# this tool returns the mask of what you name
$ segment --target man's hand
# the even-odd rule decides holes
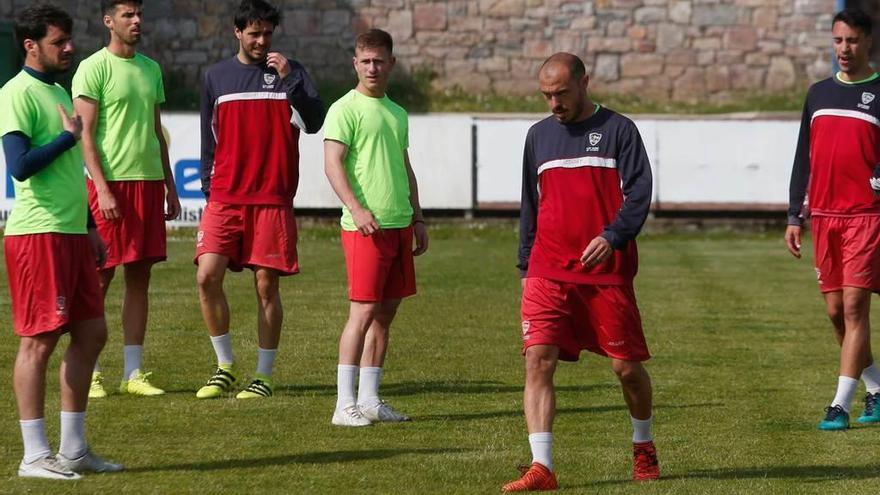
[[[795,225],[788,225],[784,235],[786,246],[792,255],[797,258],[801,258],[801,233],[802,227]]]
[[[428,236],[427,229],[423,221],[418,221],[413,224],[413,230],[415,238],[416,246],[413,252],[413,256],[419,256],[425,253],[428,248]]]
[[[608,241],[604,237],[598,236],[591,241],[583,252],[580,260],[584,267],[589,268],[605,261],[612,254],[613,249]]]
[[[121,211],[113,194],[107,189],[97,190],[98,207],[100,213],[105,220],[119,220],[122,216]]]
[[[379,225],[370,211],[362,207],[359,207],[351,211],[353,220],[357,229],[362,235],[367,236],[371,235],[379,230]]]
[[[103,267],[106,261],[107,255],[106,246],[98,234],[96,228],[89,228],[88,233],[89,241],[92,247],[96,261],[96,266],[99,268]]]
[[[268,67],[276,70],[282,79],[286,78],[291,73],[291,67],[286,57],[277,52],[270,52],[267,56],[267,65]]]
[[[172,189],[169,189],[166,194],[166,205],[165,220],[168,221],[178,218],[181,212],[181,207],[178,195],[176,191]]]
[[[62,120],[62,125],[64,130],[70,132],[78,141],[81,137],[83,126],[82,119],[74,112],[73,116],[68,115],[62,104],[58,104],[57,107]]]

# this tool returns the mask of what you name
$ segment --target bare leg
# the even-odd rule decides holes
[[[389,340],[389,333],[390,327],[401,301],[400,299],[383,300],[377,310],[367,332],[366,332],[360,364],[361,367],[383,367]]]
[[[258,304],[257,313],[259,347],[263,349],[278,349],[283,318],[283,310],[279,288],[279,275],[277,271],[268,268],[258,267],[254,273],[254,280]]]
[[[211,336],[220,336],[229,333],[229,308],[223,288],[223,282],[225,275],[225,271],[229,261],[228,257],[212,253],[206,253],[199,257],[198,262],[197,280],[202,314],[208,331]]]
[[[831,322],[835,339],[839,345],[842,345],[845,332],[845,327],[843,301],[843,295],[842,291],[823,293],[826,305],[826,311]]]
[[[529,433],[552,432],[552,427],[555,415],[555,389],[553,379],[558,362],[559,350],[557,346],[543,345],[536,345],[528,347],[525,355],[526,373],[526,380],[524,392],[524,410]]]
[[[107,340],[107,332],[105,320],[101,318],[72,323],[70,325],[70,343],[64,356],[60,370],[61,395],[62,411],[75,412],[81,412],[86,410],[89,388],[91,380],[91,373],[97,359]]]
[[[381,303],[351,301],[349,317],[341,336],[339,346],[339,364],[358,366],[361,361],[364,348],[366,335],[375,317],[379,310]]]
[[[646,420],[652,418],[652,387],[649,374],[641,362],[612,359],[612,368],[620,381],[625,401],[633,418],[640,420]]]
[[[125,345],[144,345],[149,306],[148,293],[153,261],[142,261],[124,265],[125,289],[122,311],[122,321]]]
[[[50,357],[56,346],[61,334],[57,333],[43,334],[31,337],[21,337],[19,348],[15,363],[13,380],[14,390],[18,406],[19,416],[21,420],[44,418],[45,388],[45,383],[47,364]]]
[[[871,292],[864,289],[849,287],[844,287],[842,296],[843,302],[843,314],[846,330],[841,344],[840,375],[850,377],[858,380],[864,368],[871,364],[872,359],[870,345],[870,325],[869,321]]]

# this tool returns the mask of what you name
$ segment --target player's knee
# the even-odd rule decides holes
[[[525,362],[527,377],[543,377],[552,376],[555,371],[556,365],[556,359],[546,353],[536,352],[527,352]]]
[[[223,278],[221,274],[216,273],[212,271],[206,271],[199,270],[197,273],[197,285],[201,291],[213,291],[219,289],[222,285]]]
[[[845,304],[844,307],[844,321],[852,324],[847,326],[851,328],[857,328],[861,327],[860,323],[868,321],[868,311],[866,307],[855,305],[850,306]]]
[[[42,338],[26,338],[21,341],[19,349],[19,359],[34,363],[46,363],[53,351],[55,346],[54,342],[50,339]]]
[[[622,361],[615,360],[612,365],[612,369],[620,381],[625,386],[634,386],[641,383],[645,372],[640,362]]]
[[[276,299],[279,293],[279,287],[276,281],[261,279],[256,282],[256,292],[258,296],[264,304],[268,304]]]

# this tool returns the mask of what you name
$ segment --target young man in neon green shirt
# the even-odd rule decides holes
[[[350,313],[340,339],[336,407],[332,419],[334,425],[354,427],[367,426],[375,422],[409,421],[407,416],[396,411],[379,398],[379,387],[388,341],[389,329],[402,298],[416,293],[413,257],[423,254],[428,246],[428,237],[419,203],[417,184],[408,156],[408,125],[406,111],[385,95],[390,73],[395,63],[392,37],[384,31],[373,29],[357,37],[353,64],[358,76],[357,87],[332,105],[325,120],[325,171],[331,185],[343,204],[342,237],[349,282]]]
[[[179,216],[180,207],[161,124],[159,105],[165,101],[161,71],[157,63],[136,51],[141,35],[142,8],[140,0],[102,0],[103,21],[110,33],[109,45],[82,61],[74,77],[72,88],[76,111],[83,118],[83,153],[90,177],[89,186],[90,205],[100,234],[108,249],[108,259],[99,276],[105,296],[114,277],[116,266],[123,265],[125,284],[122,318],[124,338],[124,371],[119,389],[121,393],[143,396],[161,395],[165,391],[151,384],[143,370],[143,351],[148,315],[148,291],[152,265],[166,259],[166,241],[165,222]],[[92,398],[106,397],[101,370],[96,366],[90,392]]]
[[[13,175],[16,200],[5,230],[4,245],[14,330],[21,340],[12,375],[25,453],[18,469],[18,476],[66,480],[77,480],[82,472],[120,471],[123,466],[107,462],[92,453],[85,439],[85,415],[91,371],[107,337],[101,294],[95,267],[103,262],[104,248],[92,225],[87,225],[88,211],[80,151],[77,143],[83,127],[80,118],[67,115],[73,107],[69,95],[55,81],[56,75],[69,69],[73,59],[72,20],[67,13],[53,6],[39,5],[21,10],[15,21],[16,42],[25,59],[24,69],[0,90],[0,129],[8,168]],[[60,368],[61,402],[61,440],[57,456],[53,455],[46,438],[44,414],[46,371],[51,355],[65,332],[71,337]]]

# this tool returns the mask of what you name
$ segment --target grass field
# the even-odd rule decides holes
[[[192,231],[173,232],[169,247],[170,261],[155,268],[146,360],[155,382],[170,391],[165,397],[150,399],[115,396],[89,404],[89,436],[96,451],[127,466],[127,472],[117,475],[91,475],[76,483],[19,480],[15,475],[22,449],[10,381],[17,339],[12,336],[5,273],[0,278],[0,317],[5,335],[0,340],[0,493],[432,493],[455,494],[493,493],[516,474],[515,465],[530,460],[521,408],[522,368],[518,314],[518,281],[515,269],[516,233],[512,221],[435,226],[429,252],[417,262],[420,294],[404,303],[394,327],[383,390],[386,399],[415,418],[412,423],[357,429],[332,427],[337,339],[346,314],[344,269],[336,229],[325,224],[303,227],[300,243],[301,275],[282,283],[286,314],[281,349],[276,369],[277,397],[244,403],[233,399],[198,401],[193,394],[213,370],[213,354],[200,316],[194,279]],[[821,433],[814,428],[836,387],[837,350],[824,317],[809,258],[796,262],[785,251],[780,234],[648,234],[640,242],[641,269],[637,289],[649,345],[655,357],[648,364],[655,384],[655,430],[664,480],[639,486],[629,481],[631,429],[616,380],[604,359],[590,355],[577,364],[563,364],[557,374],[559,412],[555,427],[555,463],[563,493],[709,494],[876,493],[880,474],[877,458],[880,428],[858,427],[842,433]],[[229,275],[226,286],[232,308],[234,345],[241,370],[250,373],[255,365],[255,304],[250,274]],[[101,362],[111,383],[121,375],[120,291],[117,283],[106,305],[111,338]],[[57,357],[50,374],[47,419],[50,441],[58,447]]]

